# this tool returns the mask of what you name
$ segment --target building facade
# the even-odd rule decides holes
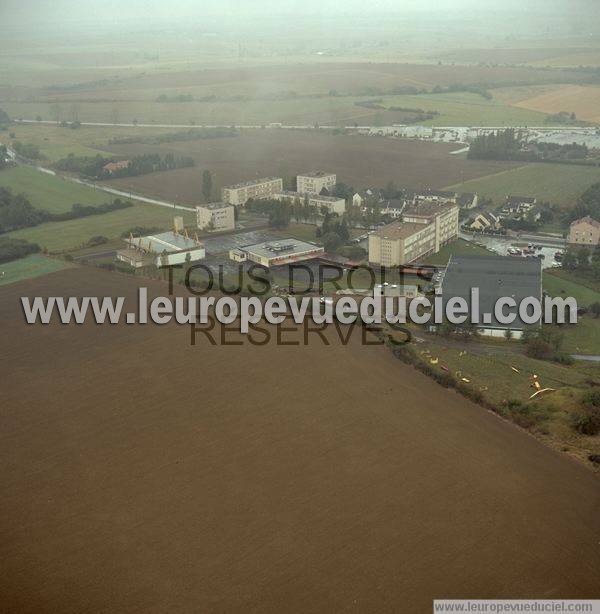
[[[423,258],[439,251],[442,246],[458,237],[459,225],[458,217],[459,207],[453,204],[446,204],[442,205],[429,202],[408,208],[402,213],[401,220],[393,222],[369,235],[369,262],[385,266],[396,266],[410,263]]]
[[[273,196],[275,198],[281,201],[287,201],[291,203],[297,199],[302,203],[304,203],[307,197],[309,206],[315,207],[320,214],[323,207],[330,213],[335,213],[339,215],[343,215],[346,209],[346,203],[344,199],[330,196],[323,196],[316,194],[303,194],[298,192],[288,191],[284,191]]]
[[[328,173],[321,171],[310,173],[297,176],[297,191],[301,193],[316,194],[320,194],[323,188],[326,188],[329,192],[334,188],[337,182],[336,174]]]
[[[600,243],[600,222],[588,216],[574,221],[573,221],[570,226],[568,237],[568,243],[574,245],[595,246]]]
[[[225,203],[209,203],[211,204],[201,205],[196,207],[197,217],[197,227],[202,230],[221,231],[233,230],[235,227],[235,214],[233,206]]]
[[[244,205],[250,199],[261,199],[270,198],[283,190],[283,179],[275,177],[264,178],[240,183],[229,186],[223,187],[221,191],[222,202],[236,206]]]

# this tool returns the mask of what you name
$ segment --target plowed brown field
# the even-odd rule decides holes
[[[7,612],[338,612],[343,611],[429,613],[433,597],[600,597],[600,482],[593,473],[537,442],[533,438],[400,363],[384,347],[362,346],[357,336],[349,344],[312,342],[308,347],[189,344],[189,329],[175,326],[25,326],[18,298],[23,295],[135,295],[134,279],[80,268],[0,288],[2,355],[0,546],[0,610]],[[165,294],[165,288],[153,283],[151,290]]]

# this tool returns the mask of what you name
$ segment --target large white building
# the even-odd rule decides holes
[[[301,193],[320,194],[323,188],[326,188],[329,192],[334,188],[337,182],[336,174],[330,173],[326,173],[322,171],[315,172],[299,175],[297,177],[297,191]]]
[[[117,259],[135,268],[152,265],[153,264],[159,267],[192,262],[205,258],[205,249],[202,243],[198,240],[197,236],[192,238],[188,235],[171,231],[142,237],[130,237],[126,240],[128,247],[117,252]]]
[[[442,246],[458,237],[459,227],[459,206],[452,204],[438,204],[431,202],[423,202],[418,205],[405,209],[402,214],[401,219],[385,226],[369,235],[369,262],[388,267],[406,264],[416,261],[439,251]]]
[[[269,267],[285,265],[317,257],[324,253],[324,247],[308,242],[292,238],[288,238],[275,241],[264,242],[232,249],[229,254],[231,259],[237,262],[249,261]]]
[[[326,196],[322,196],[318,194],[304,194],[292,191],[282,191],[282,192],[273,196],[275,199],[282,201],[287,201],[291,203],[297,200],[304,204],[306,198],[310,207],[315,207],[320,214],[323,207],[330,213],[335,213],[339,215],[343,215],[346,209],[346,203],[344,199],[336,197]]]
[[[235,227],[235,214],[233,206],[225,203],[211,203],[202,205],[196,207],[197,217],[197,227],[202,230],[221,231],[233,230]]]
[[[275,177],[268,177],[244,182],[221,188],[222,202],[236,206],[243,205],[250,199],[260,199],[269,198],[283,190],[283,179]]]

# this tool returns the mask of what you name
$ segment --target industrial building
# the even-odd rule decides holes
[[[205,257],[205,249],[197,236],[191,237],[186,233],[182,234],[171,231],[158,234],[138,237],[131,236],[126,240],[127,248],[117,251],[117,259],[135,268],[152,265],[161,266],[167,266],[200,260]]]
[[[269,267],[285,265],[317,257],[324,253],[324,248],[312,243],[292,238],[288,238],[275,241],[269,241],[233,249],[229,253],[231,259],[237,262],[249,261]]]
[[[232,205],[238,206],[243,205],[250,199],[261,199],[273,197],[274,194],[280,193],[283,189],[283,179],[275,177],[268,177],[244,182],[221,188],[222,202]]]
[[[494,307],[500,297],[510,297],[515,300],[517,307],[525,298],[532,297],[542,301],[542,278],[541,261],[536,258],[514,258],[503,256],[452,256],[449,262],[441,283],[441,289],[444,308],[448,300],[454,297],[460,297],[466,300],[467,304],[471,306],[471,288],[479,288],[479,332],[484,335],[499,337],[505,337],[507,328],[511,330],[512,337],[516,339],[521,337],[524,329],[531,326],[524,323],[518,315],[518,308],[503,307],[503,314],[516,313],[516,318],[510,325],[500,324],[494,316]],[[484,314],[490,314],[490,322],[484,322]]]
[[[387,267],[407,264],[439,251],[442,246],[458,237],[459,227],[459,206],[450,203],[438,204],[434,202],[423,202],[405,209],[402,213],[400,220],[392,222],[369,235],[368,247],[369,253],[369,262]]]
[[[289,191],[283,191],[274,195],[273,198],[282,201],[286,200],[292,202],[297,199],[303,204],[307,198],[309,206],[314,207],[321,213],[321,211],[324,207],[329,213],[335,213],[339,215],[343,215],[346,209],[346,203],[343,198],[324,196],[317,194],[303,194],[299,192]]]
[[[323,188],[327,189],[327,191],[331,191],[335,186],[337,182],[336,174],[330,173],[326,173],[322,171],[318,171],[301,175],[297,175],[297,191],[303,194],[320,194]]]
[[[234,207],[226,203],[210,203],[208,204],[200,205],[196,207],[197,219],[197,225],[200,230],[221,231],[233,230],[235,227],[235,216]]]

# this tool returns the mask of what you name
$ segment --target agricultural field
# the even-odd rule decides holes
[[[114,200],[112,195],[70,182],[48,174],[40,172],[31,167],[23,166],[17,166],[0,171],[0,186],[9,188],[16,194],[25,194],[34,207],[54,213],[61,213],[71,210],[72,204],[93,205],[99,205]]]
[[[24,258],[9,262],[0,264],[0,286],[11,284],[26,279],[31,279],[42,276],[71,267],[72,265],[64,261],[47,257],[40,254],[33,254]]]
[[[179,210],[175,213],[166,207],[136,204],[132,207],[104,214],[85,217],[62,222],[51,222],[11,232],[7,236],[18,239],[23,239],[37,244],[51,252],[57,252],[74,249],[81,247],[91,238],[95,236],[103,236],[109,239],[117,238],[124,232],[133,227],[139,226],[146,227],[156,227],[167,230],[173,227],[173,215],[183,215],[185,223],[190,226],[195,225],[195,214]]]
[[[192,156],[197,164],[194,168],[182,169],[133,178],[126,178],[110,181],[110,185],[123,189],[192,204],[197,203],[200,195],[202,170],[207,169],[213,174],[214,198],[218,198],[220,187],[252,178],[273,175],[290,179],[300,172],[321,169],[336,172],[339,181],[359,189],[371,186],[384,186],[392,180],[398,186],[438,188],[465,179],[480,177],[518,167],[515,163],[508,162],[467,160],[464,156],[448,154],[456,149],[456,145],[353,135],[335,135],[323,132],[276,130],[243,130],[240,137],[193,141],[156,145],[111,145],[106,148],[118,156],[125,157],[142,153],[171,153]]]
[[[51,603],[70,611],[192,611],[205,602],[223,610],[286,610],[342,610],[352,600],[368,611],[382,611],[399,602],[408,613],[431,610],[431,595],[488,594],[523,598],[552,588],[554,594],[585,598],[596,591],[600,554],[590,535],[599,531],[597,475],[548,447],[539,445],[526,433],[396,360],[387,347],[363,344],[358,333],[343,345],[333,327],[325,332],[329,345],[313,334],[304,346],[275,345],[275,328],[268,344],[250,346],[243,336],[229,332],[226,339],[242,345],[212,345],[202,336],[191,346],[189,326],[104,326],[101,332],[96,324],[26,326],[19,303],[19,296],[70,296],[75,288],[83,296],[122,296],[134,305],[138,286],[134,277],[78,268],[0,289],[0,309],[4,352],[11,357],[10,384],[3,392],[2,509],[6,536],[0,546],[3,565],[0,586],[6,611],[44,611]],[[150,297],[166,294],[166,284],[145,281]],[[282,332],[283,341],[303,341],[300,333]],[[229,374],[224,386],[207,386],[225,373]],[[142,364],[136,387],[132,385],[132,369]],[[526,374],[521,375],[516,392],[526,392]],[[161,556],[146,556],[148,544],[154,544]],[[34,578],[24,572],[34,560]],[[410,560],[399,575],[398,562]],[[431,565],[444,552],[443,565]],[[500,560],[512,563],[488,570]],[[491,517],[498,531],[490,533]],[[181,592],[164,589],[181,585]]]
[[[541,200],[562,205],[573,205],[579,195],[591,185],[600,181],[600,168],[561,164],[539,163],[533,163],[479,178],[447,186],[460,192],[476,192],[481,196],[492,198],[496,204],[502,203],[507,195],[534,196]]]
[[[501,88],[493,91],[494,97],[498,102],[509,105],[513,108],[519,108],[546,114],[553,114],[563,111],[574,112],[578,119],[600,124],[600,87],[566,84],[562,85]]]

